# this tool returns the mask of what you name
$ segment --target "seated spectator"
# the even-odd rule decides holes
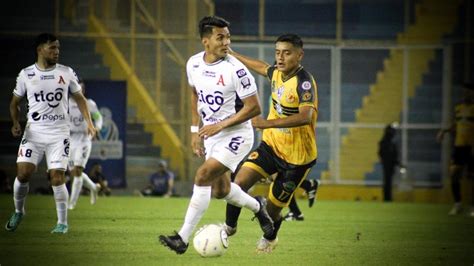
[[[105,176],[104,176],[102,172],[102,168],[101,164],[97,163],[95,163],[91,168],[89,172],[89,177],[94,183],[98,183],[100,186],[99,195],[103,195],[110,196],[111,194],[111,190],[108,186],[108,183]]]
[[[167,165],[165,161],[160,161],[156,172],[150,175],[149,180],[149,184],[146,188],[141,191],[141,194],[145,196],[161,196],[168,197],[172,196],[174,187],[174,178],[175,176],[173,172],[167,169]]]

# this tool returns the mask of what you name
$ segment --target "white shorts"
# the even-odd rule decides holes
[[[44,155],[46,155],[46,159],[48,170],[53,169],[61,169],[66,170],[69,154],[69,147],[70,143],[69,134],[60,135],[36,132],[26,129],[19,147],[17,158],[17,163],[22,162],[26,162],[34,164],[36,166],[40,163]]]
[[[206,155],[206,160],[212,157],[224,165],[234,173],[239,164],[248,154],[253,146],[254,138],[253,130],[250,128],[242,128],[240,129],[233,129],[225,130],[214,136],[208,139],[204,140],[204,143]]]
[[[69,161],[69,166],[71,170],[75,166],[79,166],[85,168],[91,152],[91,145],[92,141],[87,135],[79,134],[71,134],[70,154]]]

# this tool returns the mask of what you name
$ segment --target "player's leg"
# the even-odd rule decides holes
[[[316,179],[305,179],[301,185],[300,187],[303,188],[308,196],[308,203],[310,208],[312,207],[316,198],[317,191],[319,187],[320,183],[320,181]]]
[[[313,163],[302,166],[298,166],[281,163],[285,166],[286,170],[279,172],[275,180],[271,184],[268,196],[269,199],[267,207],[268,212],[274,222],[274,230],[272,234],[264,234],[257,244],[257,252],[262,253],[269,253],[275,248],[278,242],[277,236],[283,220],[281,213],[282,208],[287,207],[294,196],[295,191],[305,179],[312,167]]]
[[[74,166],[73,165],[71,171],[70,169],[70,174],[73,178],[69,203],[68,204],[68,208],[72,210],[73,209],[74,209],[76,205],[82,189],[83,184],[83,180],[80,174],[78,172],[80,171]]]
[[[450,167],[451,189],[454,200],[454,204],[449,212],[449,215],[454,215],[458,214],[462,211],[461,186],[461,178],[463,170],[463,166],[453,164]]]
[[[68,207],[69,194],[65,184],[66,180],[65,175],[65,170],[67,167],[70,145],[69,136],[59,136],[52,139],[50,145],[47,145],[45,153],[51,180],[51,184],[53,191],[57,214],[57,224],[50,233],[67,233],[68,229],[67,211]]]
[[[262,197],[258,196],[254,198],[246,193],[257,181],[261,179],[261,175],[249,167],[243,166],[238,172],[234,182],[230,183],[228,179],[227,180],[230,184],[230,192],[223,198],[227,201],[226,214],[226,219],[225,228],[228,235],[232,235],[236,233],[237,221],[242,207],[249,209],[254,213],[260,224],[261,228],[264,233],[271,233],[273,230],[273,223],[266,210],[266,200]]]
[[[67,211],[69,194],[67,189],[65,185],[65,180],[64,169],[50,169],[49,171],[51,180],[51,184],[53,191],[57,214],[57,224],[50,233],[67,233],[68,229]]]
[[[284,220],[287,221],[302,221],[304,220],[304,216],[299,207],[296,201],[295,197],[293,197],[290,202],[289,205],[289,212],[285,215]]]
[[[34,142],[27,140],[24,135],[19,147],[17,161],[17,174],[13,186],[13,194],[15,211],[5,225],[5,229],[8,231],[15,231],[20,223],[25,213],[25,203],[29,188],[29,180],[36,169],[36,165],[41,161],[44,151],[44,146]]]
[[[161,234],[159,237],[160,242],[164,245],[175,251],[178,254],[183,254],[187,249],[190,237],[209,205],[211,198],[211,193],[212,183],[219,177],[225,174],[229,169],[214,158],[209,158],[198,169],[194,178],[195,182],[193,189],[193,193],[190,200],[183,224],[180,230],[174,235],[166,236]]]

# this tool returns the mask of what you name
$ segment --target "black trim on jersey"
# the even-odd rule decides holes
[[[299,112],[299,108],[297,107],[287,107],[281,104],[279,104],[282,109],[282,114],[288,116],[300,113]],[[278,104],[272,97],[273,105],[273,109],[278,112],[276,108],[276,104]]]
[[[295,72],[285,78],[284,79],[282,75],[282,81],[285,82],[289,80],[299,73],[303,68],[304,67],[300,66],[294,71]],[[298,77],[299,79],[299,74]]]
[[[235,108],[235,111],[236,113],[240,111],[244,106],[243,102],[237,94],[236,92]]]
[[[272,78],[274,71],[276,68],[275,66],[269,66],[267,69],[267,76],[271,81],[272,79]]]
[[[301,66],[301,69],[299,69],[304,71],[299,71],[294,74],[297,74],[297,92],[300,102],[300,103],[309,102],[313,102],[315,98],[316,90],[315,84],[314,84],[312,76],[309,72],[305,71]],[[309,82],[311,84],[311,88],[308,90],[303,89],[301,85],[305,82]],[[308,92],[311,93],[311,98],[307,100],[304,100],[302,96],[304,94]]]

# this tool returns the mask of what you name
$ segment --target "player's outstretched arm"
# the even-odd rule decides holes
[[[267,69],[271,66],[267,63],[263,61],[249,57],[240,54],[236,52],[229,48],[230,50],[230,54],[237,58],[240,61],[248,68],[254,71],[263,76],[267,76]]]
[[[313,113],[317,111],[312,107],[309,106],[299,107],[299,113],[283,118],[274,119],[270,120],[267,120],[261,117],[259,117],[252,119],[252,126],[259,129],[272,128],[286,128],[302,126],[310,124],[312,120]]]
[[[87,101],[81,92],[76,93],[72,94],[72,96],[76,102],[80,111],[84,118],[87,124],[88,128],[88,134],[92,136],[95,136],[96,132],[96,130],[92,121],[89,109],[87,105]]]
[[[11,100],[9,110],[10,108],[10,114],[12,121],[12,125],[11,132],[14,137],[20,137],[22,133],[22,129],[19,121],[20,107],[20,102],[22,98],[15,95],[14,94]]]

